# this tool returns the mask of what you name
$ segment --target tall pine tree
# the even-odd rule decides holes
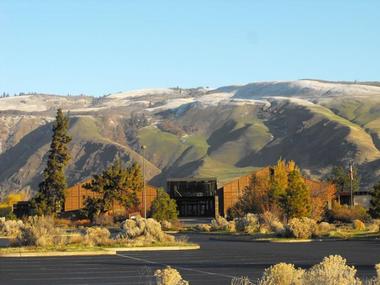
[[[68,147],[71,138],[68,134],[69,118],[63,113],[62,109],[57,109],[56,119],[53,125],[53,134],[47,161],[47,165],[43,173],[43,180],[39,185],[39,191],[34,201],[36,205],[37,211],[40,214],[49,215],[58,213],[62,211],[64,203],[64,190],[67,186],[65,174],[65,169],[70,158]]]
[[[374,187],[372,192],[371,195],[370,208],[369,212],[372,217],[375,218],[380,218],[380,182],[378,182]]]

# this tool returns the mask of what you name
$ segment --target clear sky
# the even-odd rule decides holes
[[[210,0],[191,1],[169,0],[165,1],[123,0],[66,0],[62,1],[0,0],[0,92],[16,93],[21,92],[40,92],[62,94],[76,94],[101,95],[112,92],[151,87],[189,87],[206,86],[213,87],[267,80],[289,80],[305,78],[315,78],[331,80],[380,80],[380,0],[280,0],[276,1]]]

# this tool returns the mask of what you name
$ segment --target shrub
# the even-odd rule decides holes
[[[211,221],[211,230],[216,231],[220,230],[223,231],[227,231],[229,226],[229,224],[227,220],[223,217],[218,215],[216,218]]]
[[[210,232],[211,230],[211,225],[207,224],[197,224],[195,227],[196,230],[204,232]]]
[[[187,281],[183,280],[180,274],[177,270],[172,268],[168,265],[165,269],[161,270],[160,269],[155,271],[154,275],[156,278],[156,284],[159,285],[186,285],[190,284]]]
[[[7,220],[4,218],[0,218],[0,235],[3,235],[7,237],[13,237],[17,236],[20,232],[20,228],[24,225],[22,221],[20,220]]]
[[[312,237],[312,235],[316,233],[317,226],[316,222],[312,219],[305,217],[301,218],[294,218],[289,221],[287,227],[288,234],[293,237],[303,239]]]
[[[362,231],[366,229],[366,226],[365,225],[361,220],[355,219],[352,224],[352,225],[355,230]]]
[[[175,200],[170,198],[169,194],[167,193],[162,189],[158,189],[157,193],[157,197],[153,200],[151,208],[151,214],[152,218],[158,221],[162,221],[165,220],[170,221],[177,220],[178,216],[177,207]]]
[[[37,216],[29,217],[26,223],[21,227],[19,233],[13,242],[15,244],[21,246],[37,246],[42,247],[55,246],[59,246],[64,244],[66,240],[61,229],[56,227],[54,223],[54,219],[51,217]]]
[[[153,219],[152,218],[146,219],[139,217],[134,218],[136,219],[127,219],[122,225],[123,233],[128,239],[135,240],[141,240],[145,242],[170,242],[174,241],[174,237],[167,234],[162,231],[160,223]]]
[[[264,212],[264,213],[260,215],[260,232],[263,232],[263,227],[266,231],[267,232],[273,232],[277,234],[281,234],[285,231],[285,227],[284,226],[279,220],[277,216],[270,212]]]
[[[266,269],[264,273],[262,278],[259,280],[258,285],[296,285],[302,285],[302,278],[305,270],[295,268],[294,264],[279,263]]]
[[[307,271],[304,276],[304,284],[339,285],[356,285],[362,284],[360,280],[356,277],[356,269],[347,265],[345,259],[338,255],[333,255],[324,258],[322,262],[314,266]]]
[[[255,233],[259,231],[260,226],[259,219],[258,215],[252,214],[253,213],[249,213],[244,216],[245,217],[235,219],[236,229],[239,232],[251,233]]]
[[[366,209],[361,206],[357,205],[352,208],[351,208],[346,205],[340,205],[336,203],[335,202],[332,208],[328,213],[328,218],[329,216],[330,221],[338,221],[342,222],[349,223],[356,219],[360,220],[365,221],[369,220],[369,216]]]
[[[330,224],[327,222],[322,222],[318,224],[316,230],[316,235],[319,236],[324,236],[329,235],[330,232],[334,229],[335,229],[335,226]]]
[[[111,235],[108,229],[103,227],[91,227],[86,229],[86,233],[84,237],[84,243],[91,246],[97,246],[106,245],[110,243],[110,235]]]

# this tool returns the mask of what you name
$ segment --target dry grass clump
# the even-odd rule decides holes
[[[250,233],[249,234],[258,232],[260,228],[260,225],[259,216],[255,214],[249,213],[244,216],[245,217],[239,218],[235,219],[236,229],[238,232]]]
[[[268,268],[265,271],[262,278],[259,280],[258,285],[303,285],[302,278],[305,271],[302,269],[298,269],[292,264],[283,263],[279,263]]]
[[[357,272],[355,268],[347,265],[345,259],[338,255],[333,255],[324,258],[322,262],[318,264],[307,270],[303,277],[304,281],[304,284],[327,285],[358,285],[363,283],[356,276],[356,272]]]
[[[122,225],[122,235],[131,240],[137,241],[150,242],[174,242],[175,240],[174,236],[169,235],[162,231],[161,224],[155,220],[151,218],[146,219],[139,217],[132,219],[127,219]]]
[[[84,236],[84,241],[83,239],[84,244],[92,246],[96,246],[109,245],[112,241],[110,238],[111,235],[109,230],[107,228],[101,227],[91,227],[86,229],[86,233]]]
[[[354,229],[360,231],[364,231],[366,228],[365,224],[360,220],[359,219],[355,219],[352,224],[353,228]]]
[[[108,215],[104,214],[100,214],[102,215],[98,215],[93,218],[93,224],[100,226],[113,226],[114,224],[114,220],[113,216]]]
[[[195,226],[195,230],[203,232],[210,232],[211,230],[211,225],[207,224],[198,224]]]
[[[287,227],[287,231],[288,235],[289,235],[296,238],[305,239],[310,238],[316,233],[317,229],[317,224],[315,220],[305,217],[301,217],[303,218],[293,218],[288,222]]]
[[[0,235],[2,235],[8,237],[13,237],[17,236],[20,232],[20,228],[25,225],[24,224],[21,220],[7,220],[3,217],[1,217],[0,220]]]
[[[285,230],[284,226],[280,221],[277,216],[270,212],[265,212],[259,216],[260,220],[260,227],[259,232],[264,233],[273,232],[277,234],[283,234]]]
[[[183,280],[180,274],[176,269],[172,268],[169,266],[165,267],[167,268],[161,270],[159,269],[155,271],[154,275],[156,278],[156,284],[159,285],[187,285],[190,283],[187,281]]]
[[[13,244],[20,246],[35,246],[39,247],[60,246],[65,244],[66,239],[63,235],[62,229],[55,227],[54,219],[51,217],[37,216],[29,217],[26,223],[20,228],[20,232],[13,241]]]
[[[216,218],[211,221],[211,230],[214,231],[226,231],[228,230],[229,222],[223,217],[218,215]]]
[[[380,231],[380,229],[379,225],[372,223],[367,226],[366,227],[369,232],[371,232],[376,233]]]
[[[172,223],[166,220],[164,220],[160,222],[162,229],[167,231],[168,230],[174,229],[173,228],[173,227]]]
[[[255,284],[251,282],[248,277],[236,277],[232,279],[231,284],[232,285],[253,285]]]

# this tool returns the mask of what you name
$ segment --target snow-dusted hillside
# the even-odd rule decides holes
[[[202,176],[215,176],[223,180],[242,175],[255,168],[275,163],[279,157],[295,160],[304,171],[314,177],[321,177],[329,172],[334,165],[345,165],[348,160],[354,160],[359,167],[365,185],[369,185],[380,178],[380,83],[339,83],[310,80],[289,81],[257,82],[239,86],[227,86],[214,89],[204,88],[166,88],[146,89],[117,93],[102,97],[80,96],[61,96],[37,94],[0,98],[0,188],[3,192],[25,189],[35,189],[38,184],[51,137],[51,123],[58,107],[70,112],[70,132],[74,138],[69,147],[73,157],[68,172],[69,183],[78,182],[101,169],[117,156],[142,161],[139,153],[141,144],[147,146],[146,161],[155,185],[161,186],[167,177]]]
[[[109,95],[103,98],[95,98],[88,96],[72,96],[30,95],[2,98],[0,98],[0,111],[43,112],[61,107],[75,113],[90,112],[95,112],[124,107],[140,109],[145,109],[151,112],[160,111],[177,108],[183,105],[191,103],[198,103],[204,106],[214,106],[220,104],[230,104],[234,105],[239,104],[269,104],[268,100],[274,97],[287,97],[304,99],[316,102],[330,100],[336,97],[380,97],[380,87],[371,85],[324,82],[312,80],[299,80],[295,81],[281,81],[257,82],[239,86],[228,86],[210,90],[203,88],[191,89],[169,88],[144,89],[125,92],[121,92]]]

